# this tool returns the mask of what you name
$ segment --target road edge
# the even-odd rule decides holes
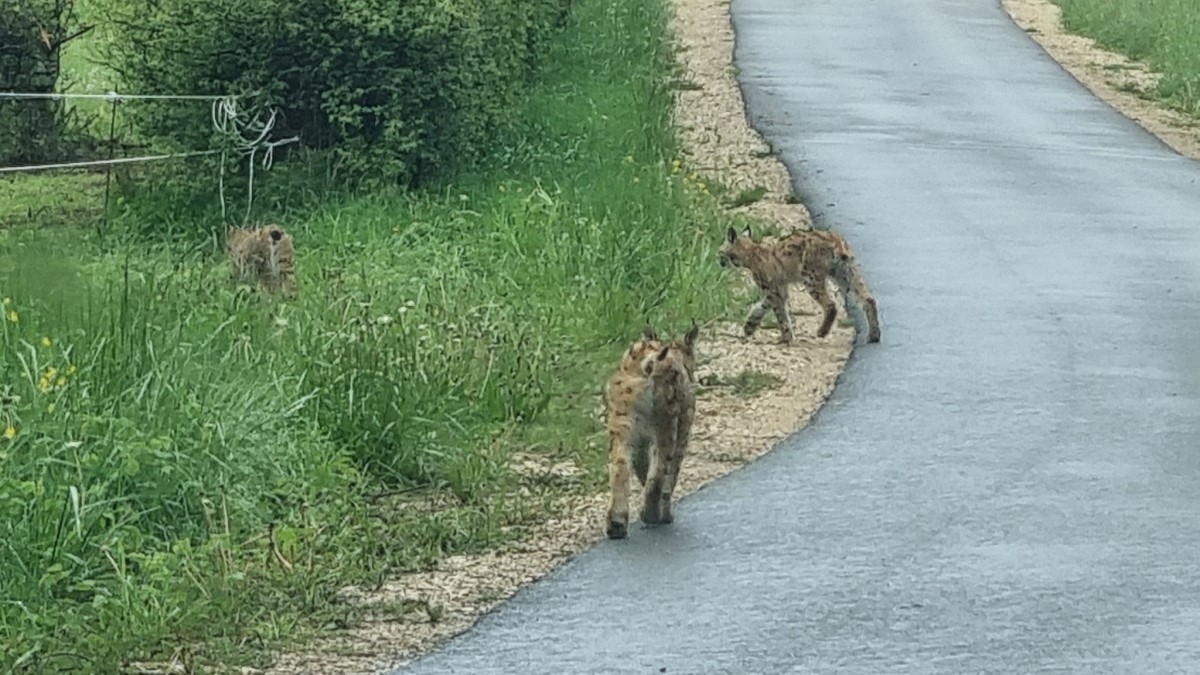
[[[1012,21],[1028,35],[1054,61],[1089,91],[1126,117],[1138,124],[1179,154],[1192,159],[1200,159],[1200,122],[1168,107],[1150,97],[1149,93],[1161,77],[1149,65],[1098,45],[1093,39],[1070,32],[1063,26],[1061,8],[1049,0],[1002,0],[1001,5]]]

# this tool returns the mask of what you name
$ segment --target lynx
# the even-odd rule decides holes
[[[793,325],[788,306],[789,284],[802,283],[810,295],[823,309],[823,319],[816,333],[818,338],[826,338],[837,315],[837,307],[828,290],[826,281],[832,279],[845,296],[847,309],[854,317],[857,332],[861,334],[863,314],[868,325],[868,342],[875,343],[881,340],[876,303],[855,261],[852,250],[844,239],[831,231],[811,230],[795,232],[779,240],[766,239],[762,242],[754,242],[748,226],[741,235],[733,228],[728,228],[726,240],[719,250],[720,266],[744,268],[749,271],[763,298],[751,308],[744,325],[744,333],[748,338],[757,331],[768,309],[773,311],[780,325],[782,343],[791,343],[794,339]],[[858,312],[852,311],[851,300],[858,305]]]
[[[627,536],[629,516],[630,463],[643,488],[644,501],[640,517],[648,525],[673,523],[672,496],[684,454],[688,447],[695,410],[694,378],[695,358],[694,349],[699,330],[694,324],[682,340],[662,341],[648,325],[641,338],[625,351],[618,367],[608,382],[604,394],[609,436],[611,500],[607,518],[607,536],[615,540]]]
[[[276,224],[251,229],[227,228],[227,249],[230,257],[233,277],[237,281],[265,287],[270,292],[283,291],[286,296],[294,297],[296,293],[294,265],[294,250],[291,236]]]

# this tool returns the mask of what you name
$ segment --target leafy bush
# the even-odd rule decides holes
[[[408,183],[423,181],[485,153],[488,139],[513,111],[566,8],[565,0],[255,0],[161,0],[152,4],[134,0],[110,0],[109,12],[116,34],[108,55],[129,89],[147,93],[238,94],[261,92],[261,101],[279,107],[284,115],[277,127],[283,135],[299,134],[309,148],[336,148],[344,171]],[[169,139],[193,148],[210,138],[203,109],[172,102],[142,107],[141,130],[151,137]]]

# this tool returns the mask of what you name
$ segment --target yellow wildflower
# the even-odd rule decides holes
[[[65,386],[66,382],[66,378],[64,377],[59,377],[57,381],[56,382],[56,386],[61,388],[61,387]]]
[[[50,337],[44,336],[41,341],[42,346],[47,348],[52,346],[52,341]]]
[[[12,440],[16,436],[17,432],[16,428],[10,424],[6,426],[3,434],[6,439]]]
[[[56,409],[56,404],[54,403],[50,403],[47,407],[47,413],[54,413]]]
[[[3,305],[8,306],[6,305],[10,305],[12,301],[10,297],[7,297],[3,298]]]
[[[13,323],[18,323],[19,319],[18,313],[14,310],[9,310],[7,313],[7,320]]]
[[[75,374],[76,371],[77,373],[77,367],[73,364],[69,364],[67,370],[67,375],[71,375]]]

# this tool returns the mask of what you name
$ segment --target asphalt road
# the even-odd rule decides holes
[[[884,342],[859,348],[833,397],[813,424],[767,457],[683,501],[671,528],[632,529],[629,540],[599,544],[483,619],[477,627],[402,673],[830,673],[875,675],[898,673],[1198,673],[1200,664],[1200,169],[1089,94],[1012,24],[994,0],[734,0],[738,63],[754,121],[781,152],[814,210],[852,241],[880,303]]]

